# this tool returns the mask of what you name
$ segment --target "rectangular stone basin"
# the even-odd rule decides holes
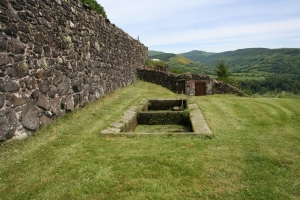
[[[125,112],[123,117],[119,120],[115,122],[109,127],[101,132],[103,134],[157,134],[163,133],[188,134],[212,134],[211,130],[209,129],[201,112],[196,104],[191,104],[187,105],[186,99],[175,99],[171,100],[167,99],[161,100],[143,100],[140,105],[131,107],[128,111]],[[179,108],[179,111],[173,111],[175,107]],[[136,127],[137,131],[135,132]]]

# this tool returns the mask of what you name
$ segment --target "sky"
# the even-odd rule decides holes
[[[103,0],[97,0],[100,5],[103,6],[108,18],[111,22],[134,38],[138,39],[150,50],[162,51],[168,53],[182,53],[194,50],[198,50],[215,53],[247,48],[300,48],[300,0],[192,0]]]

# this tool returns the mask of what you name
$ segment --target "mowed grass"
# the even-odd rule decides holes
[[[146,135],[110,137],[101,135],[100,131],[122,116],[129,107],[140,102],[142,98],[177,98],[181,97],[159,86],[139,81],[133,86],[128,86],[104,97],[95,103],[68,114],[46,127],[40,129],[35,135],[20,141],[13,141],[0,144],[0,199],[300,199],[300,100],[294,99],[264,98],[246,98],[229,95],[216,95],[201,97],[187,97],[189,102],[197,103],[214,135],[212,137],[198,136]]]

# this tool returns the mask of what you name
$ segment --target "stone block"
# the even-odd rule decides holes
[[[16,93],[12,93],[11,92],[10,97],[9,99],[12,107],[17,107],[25,104],[30,102],[30,99],[31,97],[29,92],[20,92]]]
[[[50,84],[47,78],[45,78],[40,82],[39,87],[40,91],[44,93],[47,93],[49,90],[49,84]]]
[[[73,95],[68,95],[66,99],[66,110],[71,111],[75,110],[74,109],[74,102]]]
[[[16,114],[14,110],[10,108],[6,108],[2,110],[0,110],[0,141],[3,141],[11,139],[13,137],[18,125],[18,122]]]
[[[10,62],[11,64],[11,61],[8,55],[9,54],[1,53],[0,54],[0,66],[9,64]]]
[[[14,92],[20,89],[20,84],[18,80],[12,80],[9,76],[8,78],[0,79],[0,91],[5,92]]]
[[[25,48],[26,48],[25,44],[19,41],[20,40],[12,39],[11,49],[12,53],[17,54],[24,54],[25,52]]]
[[[68,81],[66,80],[64,81],[59,84],[57,88],[58,92],[58,95],[61,96],[66,95],[68,92],[70,88],[70,85]]]
[[[21,124],[27,129],[31,131],[36,131],[39,127],[40,121],[39,116],[39,112],[37,107],[30,103],[24,107],[24,108],[21,115]]]
[[[56,97],[57,98],[51,98],[50,101],[50,107],[52,111],[55,115],[59,115],[61,113],[60,106],[60,98]]]
[[[44,125],[45,126],[51,123],[52,121],[50,118],[43,114],[42,114],[40,118],[40,120],[43,126]]]
[[[36,101],[35,105],[45,110],[49,110],[50,108],[50,107],[47,96],[43,95],[39,95],[37,102]]]

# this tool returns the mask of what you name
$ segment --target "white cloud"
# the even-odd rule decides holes
[[[162,0],[141,1],[125,0],[121,1],[113,0],[100,2],[99,3],[103,6],[107,13],[108,17],[111,21],[135,38],[139,36],[142,43],[152,49],[177,53],[196,49],[210,51],[234,50],[236,48],[263,47],[271,48],[290,47],[300,48],[300,14],[299,10],[300,4],[299,0],[278,0],[268,1],[254,0],[250,1],[242,0],[226,0],[220,1],[200,0],[180,1]]]

